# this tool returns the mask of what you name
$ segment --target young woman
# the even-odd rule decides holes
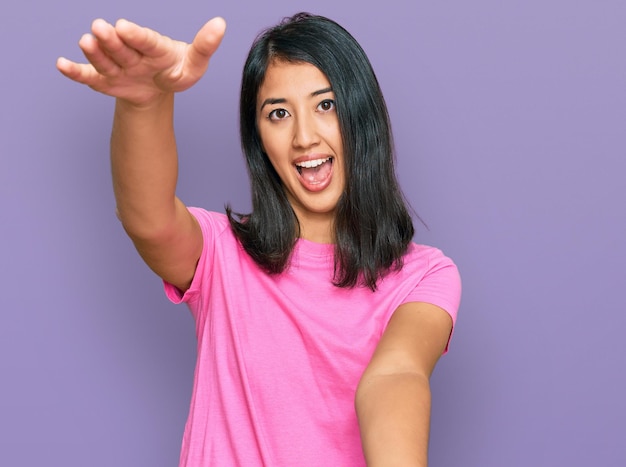
[[[244,67],[240,103],[240,132],[252,186],[252,213],[218,213],[187,207],[176,197],[177,157],[173,127],[174,94],[190,87],[201,78],[225,31],[225,21],[216,17],[201,28],[191,44],[175,41],[121,19],[114,26],[97,19],[79,44],[90,64],[80,64],[61,58],[56,65],[65,76],[116,98],[111,150],[114,188],[119,218],[145,261],[165,282],[166,293],[174,303],[186,302],[197,321],[198,355],[191,405],[181,453],[180,466],[426,466],[430,409],[429,377],[450,338],[460,299],[460,280],[455,264],[437,249],[412,243],[413,226],[394,174],[392,140],[386,107],[374,73],[363,50],[346,30],[328,18],[300,13],[263,32],[253,44]]]

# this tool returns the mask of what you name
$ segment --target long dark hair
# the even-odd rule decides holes
[[[413,222],[395,176],[392,134],[386,105],[378,82],[367,56],[358,43],[344,28],[330,19],[305,13],[299,13],[260,34],[253,43],[243,70],[240,101],[240,131],[242,147],[246,157],[251,184],[252,210],[250,214],[234,213],[229,206],[225,207],[231,227],[246,251],[269,274],[282,273],[288,266],[290,256],[300,232],[297,218],[288,200],[280,179],[263,150],[256,122],[257,95],[271,60],[311,63],[325,74],[335,94],[337,113],[342,136],[346,178],[346,188],[337,205],[334,226],[335,253],[334,260],[334,285],[341,287],[366,286],[375,291],[377,282],[389,272],[402,268],[402,259],[414,234]]]

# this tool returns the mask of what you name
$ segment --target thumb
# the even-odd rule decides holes
[[[187,61],[192,67],[205,68],[209,60],[219,46],[225,33],[226,23],[224,19],[220,17],[215,17],[209,21],[199,30],[189,48],[187,54]]]

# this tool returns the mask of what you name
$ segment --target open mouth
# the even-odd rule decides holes
[[[300,175],[306,179],[313,181],[315,178],[320,180],[325,179],[332,167],[333,157],[329,157],[301,162],[295,164],[297,170]]]
[[[325,189],[330,183],[332,178],[334,157],[328,155],[327,157],[323,157],[295,163],[295,167],[299,175],[299,179],[304,188],[312,192],[319,192]]]

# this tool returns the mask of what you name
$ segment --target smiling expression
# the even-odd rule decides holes
[[[337,203],[344,191],[345,181],[342,138],[336,109],[334,93],[326,76],[317,68],[309,63],[273,60],[268,67],[264,80],[259,90],[257,102],[257,124],[264,151],[281,179],[288,199],[299,221],[303,237],[315,241],[332,242],[332,224]]]

